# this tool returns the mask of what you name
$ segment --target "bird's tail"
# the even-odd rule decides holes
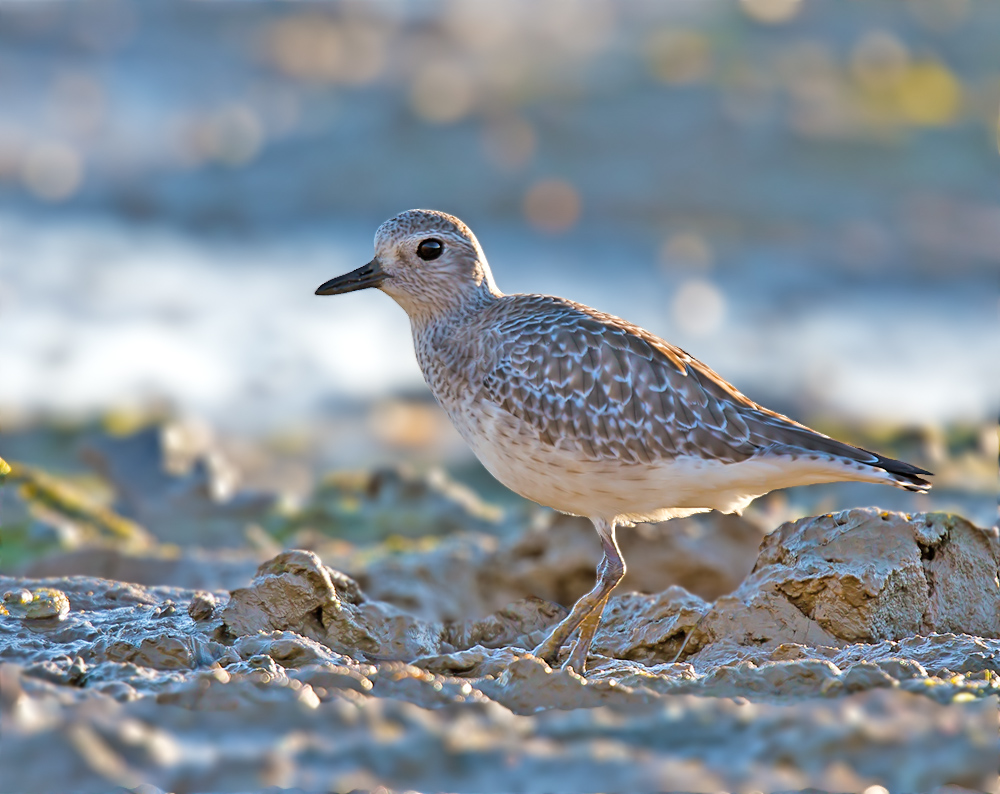
[[[864,450],[859,450],[873,456],[878,460],[870,465],[883,470],[888,474],[894,486],[911,492],[926,493],[931,489],[932,484],[920,475],[933,476],[931,472],[904,462],[886,457]]]

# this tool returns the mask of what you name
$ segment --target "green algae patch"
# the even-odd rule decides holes
[[[32,467],[18,467],[16,478],[21,484],[21,493],[30,502],[40,507],[49,509],[68,519],[87,524],[95,530],[101,537],[131,546],[144,547],[152,543],[152,539],[144,528],[108,508],[95,503],[79,490],[59,478]]]
[[[3,493],[2,512],[0,516],[0,570],[11,571],[32,560],[53,552],[64,551],[85,546],[112,546],[123,551],[138,551],[150,548],[155,542],[144,528],[95,501],[82,490],[63,479],[32,466],[6,464],[8,469],[2,482],[9,486]]]

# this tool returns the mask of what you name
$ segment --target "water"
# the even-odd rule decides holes
[[[987,1],[788,5],[790,18],[767,21],[767,3],[649,3],[509,4],[488,14],[482,4],[416,2],[313,5],[107,2],[6,5],[0,27],[0,369],[0,411],[86,413],[156,400],[219,424],[258,431],[327,414],[345,404],[421,388],[403,315],[384,295],[314,298],[315,286],[370,259],[372,234],[382,219],[416,205],[456,212],[477,231],[503,290],[562,294],[635,321],[697,355],[755,399],[806,419],[821,415],[867,422],[977,422],[995,415],[1000,341],[996,331],[1000,233],[995,141],[1000,7]]]
[[[345,400],[367,400],[386,393],[422,389],[404,314],[389,298],[375,291],[323,299],[312,294],[321,282],[370,259],[370,229],[243,240],[199,237],[175,228],[73,220],[40,222],[8,215],[0,216],[0,316],[5,338],[0,355],[4,407],[80,414],[157,399],[223,426],[257,429],[307,421]],[[955,279],[930,273],[920,280],[860,273],[848,281],[765,250],[743,251],[740,259],[710,273],[660,268],[641,240],[591,245],[571,237],[541,245],[525,230],[489,225],[480,232],[501,287],[509,291],[553,291],[628,318],[687,348],[757,399],[860,419],[924,423],[986,418],[997,388],[990,375],[997,355],[988,277]],[[691,283],[704,285],[716,319],[707,327],[676,296]]]

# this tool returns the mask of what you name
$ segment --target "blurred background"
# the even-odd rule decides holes
[[[412,0],[346,2],[0,1],[0,459],[0,593],[0,654],[7,764],[0,790],[140,791],[246,791],[280,785],[327,791],[411,789],[481,790],[492,774],[512,791],[581,788],[724,790],[812,790],[885,792],[995,782],[995,750],[996,640],[957,634],[833,650],[784,643],[771,657],[790,667],[730,660],[700,679],[716,697],[625,701],[613,711],[550,712],[528,723],[477,699],[459,712],[454,681],[386,664],[369,680],[335,665],[298,690],[293,668],[327,656],[281,641],[243,635],[238,658],[212,612],[284,548],[313,550],[378,604],[459,626],[529,596],[568,606],[591,587],[601,544],[588,522],[531,506],[496,484],[473,458],[423,386],[403,311],[377,290],[320,299],[315,287],[370,260],[374,231],[384,219],[414,206],[451,211],[474,228],[504,292],[554,292],[624,317],[687,349],[754,399],[827,433],[935,471],[929,495],[854,482],[793,489],[757,499],[742,518],[711,513],[619,533],[630,571],[619,592],[663,593],[686,606],[734,592],[754,566],[763,535],[786,520],[869,504],[890,511],[952,510],[985,527],[997,521],[1000,366],[1000,2],[990,0]],[[945,592],[935,570],[991,575],[948,519],[949,540],[920,548],[929,591]],[[517,663],[498,675],[527,705],[600,701]],[[640,680],[650,694],[680,625],[665,610],[634,636],[656,664]],[[894,518],[873,558],[903,538]],[[205,670],[210,646],[224,650],[226,669]],[[845,593],[857,591],[853,558],[843,563]],[[666,783],[622,786],[651,769]],[[60,602],[73,609],[64,623],[45,619]],[[867,660],[891,651],[891,676]],[[667,676],[703,675],[685,662]]]
[[[533,1],[411,0],[310,4],[130,2],[0,3],[0,456],[71,472],[77,464],[60,439],[96,425],[121,433],[150,421],[178,418],[215,436],[253,485],[307,493],[318,471],[410,461],[442,464],[483,488],[488,481],[427,395],[413,357],[406,316],[389,298],[374,291],[332,299],[312,295],[319,283],[369,261],[374,230],[385,218],[413,206],[459,214],[478,233],[502,290],[559,293],[637,322],[701,358],[754,399],[848,440],[906,457],[939,473],[934,494],[905,508],[957,507],[975,520],[992,522],[996,515],[1000,194],[997,153],[1000,94],[1000,5],[990,0],[872,0],[838,3],[779,0]],[[869,488],[860,503],[891,503],[897,494]]]

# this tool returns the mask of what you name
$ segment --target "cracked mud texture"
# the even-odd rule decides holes
[[[288,550],[263,563],[251,580],[229,592],[136,585],[96,578],[0,579],[13,604],[37,596],[43,605],[68,600],[69,610],[0,616],[0,678],[5,740],[0,746],[1,791],[98,791],[147,783],[171,791],[233,791],[275,786],[312,790],[392,789],[474,791],[502,788],[521,791],[862,789],[875,783],[893,790],[922,791],[945,785],[995,791],[1000,750],[997,713],[1000,672],[1000,545],[996,532],[945,514],[907,515],[859,509],[785,524],[764,539],[751,574],[733,593],[708,601],[675,585],[658,594],[623,593],[612,599],[596,640],[587,678],[548,666],[527,652],[564,613],[563,607],[529,593],[534,578],[517,559],[559,560],[531,530],[512,544],[447,542],[428,552],[376,560],[365,573],[366,588],[305,550]],[[477,581],[465,608],[442,608],[425,595],[437,577],[445,591]],[[491,589],[515,598],[505,608],[475,615]],[[366,587],[420,607],[413,612],[370,595]],[[552,572],[554,582],[572,574],[573,565]],[[466,570],[457,584],[446,579],[459,568]]]
[[[535,511],[501,515],[445,478],[401,471],[331,476],[295,511],[282,510],[275,498],[238,490],[228,467],[209,449],[165,445],[163,432],[152,428],[124,438],[90,437],[86,457],[113,489],[114,503],[96,503],[62,479],[15,464],[4,493],[3,551],[22,554],[16,576],[0,576],[0,692],[4,737],[0,745],[0,792],[99,792],[144,784],[176,792],[258,790],[271,786],[311,791],[432,790],[861,790],[876,783],[892,790],[922,791],[945,785],[997,789],[1000,596],[997,529],[981,529],[956,516],[857,509],[783,524],[767,535],[755,520],[713,514],[621,531],[621,544],[631,570],[604,615],[586,678],[545,664],[528,653],[592,582],[600,544],[586,520]],[[188,466],[162,465],[182,452]]]

